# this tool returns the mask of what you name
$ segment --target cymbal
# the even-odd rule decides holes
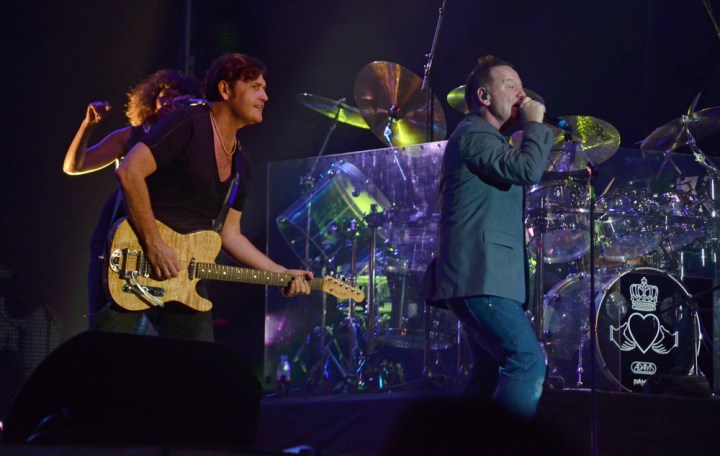
[[[363,118],[358,109],[343,102],[343,100],[335,100],[307,93],[300,93],[296,95],[296,99],[305,106],[332,119],[336,119],[340,122],[364,129],[369,129],[369,127]]]
[[[658,128],[645,138],[641,144],[640,148],[644,151],[668,151],[673,152],[690,144],[691,140],[690,133],[695,140],[700,140],[708,137],[720,129],[720,107],[711,107],[688,115],[684,115],[677,119],[673,120]]]
[[[447,98],[448,103],[451,107],[464,114],[466,114],[469,112],[465,100],[465,85],[461,85],[452,90],[448,93]],[[525,91],[527,95],[535,101],[539,101],[544,104],[544,99],[537,93],[531,90],[526,88]]]
[[[356,78],[354,92],[359,111],[372,132],[384,143],[389,146],[406,146],[427,142],[428,118],[427,92],[421,91],[422,80],[409,70],[395,63],[384,61],[374,61],[362,68]],[[445,139],[446,131],[446,122],[443,109],[437,97],[433,96],[433,139],[438,140]],[[389,125],[390,141],[385,135]]]
[[[447,100],[449,105],[456,110],[464,114],[469,113],[465,99],[465,85],[461,85],[450,91],[447,96]]]
[[[620,143],[620,135],[616,128],[604,120],[588,116],[570,115],[572,116],[560,116],[560,119],[566,120],[575,129],[571,132],[552,127],[556,137],[547,166],[545,171],[558,172],[572,172],[586,169],[588,162],[596,165],[607,160],[618,150]]]

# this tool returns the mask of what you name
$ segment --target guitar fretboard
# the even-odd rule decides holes
[[[282,273],[275,273],[232,266],[204,263],[198,263],[195,267],[194,275],[198,278],[225,281],[265,285],[283,287],[287,286],[293,279],[293,275]],[[322,290],[322,279],[316,278],[309,282],[311,290]]]

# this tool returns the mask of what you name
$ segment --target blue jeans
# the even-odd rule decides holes
[[[473,353],[473,359],[485,357],[489,354],[496,360],[499,366],[497,385],[493,394],[493,399],[506,409],[523,417],[532,418],[535,414],[541,394],[546,372],[545,358],[530,322],[523,310],[522,303],[511,299],[492,296],[478,296],[474,297],[454,298],[447,301],[447,305],[463,324],[470,337],[474,337],[478,344],[476,349],[481,349],[488,353]],[[470,344],[472,350],[477,344]]]

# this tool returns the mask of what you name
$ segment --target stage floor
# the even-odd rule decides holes
[[[338,394],[334,396],[262,398],[255,445],[248,448],[229,448],[222,444],[191,448],[169,444],[135,447],[65,445],[0,445],[0,454],[24,456],[107,455],[159,456],[180,455],[260,455],[303,454],[308,456],[373,455],[403,456],[408,455],[593,455],[591,440],[593,396],[589,390],[550,390],[543,394],[535,421],[529,422],[507,415],[490,404],[470,401],[455,391],[434,389],[398,392]],[[718,426],[720,422],[720,398],[676,396],[663,394],[598,392],[594,395],[597,413],[597,446],[599,455],[718,455]],[[188,417],[188,425],[192,425],[192,417]]]
[[[533,454],[592,454],[591,440],[593,397],[589,390],[568,389],[559,391],[545,391],[540,403],[536,420],[533,424],[510,419],[489,404],[471,404],[455,391],[419,391],[395,393],[363,393],[311,398],[295,397],[263,399],[256,443],[257,450],[280,452],[293,447],[308,446],[323,455],[359,455],[398,454],[398,447],[402,454],[515,454],[529,452]],[[655,455],[718,454],[717,426],[720,422],[720,397],[686,397],[661,394],[597,392],[595,396],[598,424],[596,435],[600,455]]]

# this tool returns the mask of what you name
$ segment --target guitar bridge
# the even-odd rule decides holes
[[[164,289],[159,287],[155,287],[143,286],[142,289],[152,296],[157,297],[163,297],[165,293]],[[122,287],[122,291],[126,293],[132,293],[138,295],[144,295],[138,288],[139,287],[129,284],[124,284]]]
[[[109,264],[110,269],[122,279],[130,279],[134,271],[139,275],[145,278],[150,278],[151,268],[149,263],[146,259],[142,251],[128,248],[114,250],[110,255]]]

